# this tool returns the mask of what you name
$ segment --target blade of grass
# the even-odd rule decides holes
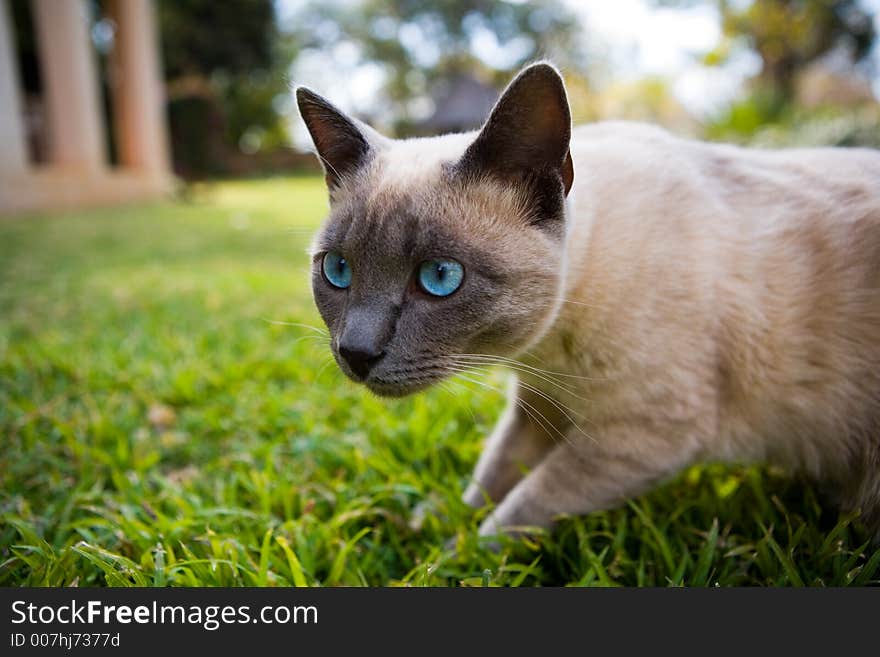
[[[275,540],[280,545],[286,556],[293,580],[296,587],[308,587],[308,582],[300,562],[295,553],[291,548],[287,539],[283,536],[276,536]]]

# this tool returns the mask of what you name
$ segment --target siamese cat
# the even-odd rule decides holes
[[[382,396],[403,396],[477,366],[507,365],[513,377],[507,408],[488,440],[463,499],[472,505],[495,504],[479,530],[482,536],[550,525],[558,514],[584,514],[618,505],[696,462],[774,462],[830,485],[844,508],[860,509],[870,531],[880,531],[880,152],[860,149],[757,150],[681,139],[651,125],[609,121],[572,129],[565,85],[557,70],[545,62],[524,68],[505,90],[480,131],[400,141],[386,138],[306,88],[297,88],[298,105],[326,173],[331,213],[312,244],[314,300],[331,334],[331,350],[344,374]]]

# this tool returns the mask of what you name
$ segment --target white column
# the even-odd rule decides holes
[[[150,0],[111,0],[109,7],[117,26],[113,51],[114,73],[113,77],[115,126],[120,161],[123,165],[141,170],[146,173],[164,176],[169,175],[168,142],[165,115],[165,105],[154,11]]]
[[[7,6],[6,0],[0,0],[0,174],[19,173],[26,171],[28,163],[19,81],[15,51],[15,44],[12,24]]]
[[[105,157],[103,126],[103,114],[100,108],[96,61],[91,41],[88,11],[85,0],[32,0],[50,135],[50,162],[55,165],[83,172],[95,172],[104,165]]]

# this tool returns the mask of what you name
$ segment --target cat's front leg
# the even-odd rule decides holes
[[[463,495],[464,502],[475,508],[483,506],[488,500],[498,502],[534,467],[550,452],[555,444],[545,429],[538,425],[523,409],[523,404],[534,407],[535,401],[524,400],[514,386],[508,406],[486,443],[477,464],[470,484]]]
[[[626,500],[644,492],[660,480],[677,472],[692,461],[692,449],[679,440],[666,441],[637,429],[627,428],[606,431],[596,435],[595,442],[589,441],[579,434],[571,433],[571,442],[559,444],[524,478],[506,496],[482,524],[479,531],[480,536],[492,536],[502,533],[514,533],[528,527],[550,527],[555,516],[562,514],[580,515],[617,506]]]

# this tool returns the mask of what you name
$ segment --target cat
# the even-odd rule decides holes
[[[484,536],[550,526],[559,514],[579,515],[615,507],[697,462],[772,462],[809,475],[831,487],[843,508],[860,509],[867,528],[880,537],[880,153],[865,149],[760,150],[686,140],[644,123],[601,122],[572,129],[566,89],[559,71],[545,61],[525,67],[506,88],[482,128],[472,133],[400,140],[386,138],[304,87],[296,89],[298,106],[325,171],[331,212],[312,245],[312,284],[316,305],[330,332],[332,352],[344,374],[382,396],[403,396],[480,365],[505,365],[513,374],[507,408],[485,445],[463,499],[471,506],[495,505],[478,530]]]

